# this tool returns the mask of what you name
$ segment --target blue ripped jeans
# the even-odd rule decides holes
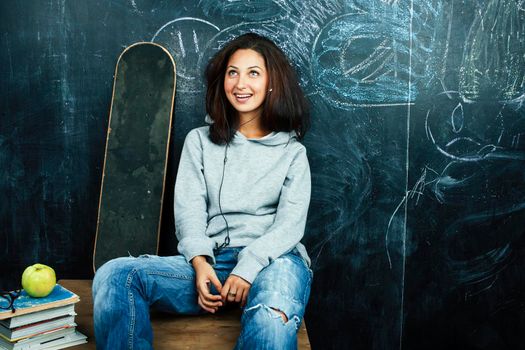
[[[181,255],[165,257],[147,255],[136,258],[132,257],[118,258],[105,263],[96,273],[93,284],[94,314],[94,321],[97,349],[152,349],[153,336],[149,315],[150,307],[167,312],[189,315],[207,314],[197,303],[197,292],[195,286],[195,272],[191,264]],[[251,286],[246,304],[242,312],[241,329],[235,349],[297,349],[297,332],[302,321],[306,305],[308,301],[313,274],[295,248],[291,253],[286,254],[276,259],[259,273]],[[223,286],[236,263],[242,247],[226,247],[215,252],[216,263],[213,267]],[[281,310],[289,320],[285,323],[280,313],[270,308]],[[211,294],[219,294],[215,287],[211,284]]]

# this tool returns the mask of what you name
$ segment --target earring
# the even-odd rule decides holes
[[[268,93],[272,92],[273,90],[271,87],[268,91]]]

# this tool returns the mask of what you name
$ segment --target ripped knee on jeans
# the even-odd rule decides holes
[[[271,307],[270,308],[281,314],[281,318],[282,317],[284,322],[286,323],[288,320],[287,315],[286,317],[285,313],[278,309]]]
[[[284,323],[288,322],[288,319],[285,313],[280,310],[276,308],[272,307],[262,304],[258,304],[245,310],[246,311],[254,310],[258,308],[264,308],[273,314],[277,314],[276,313],[280,315],[284,322]],[[269,311],[272,310],[274,311]]]

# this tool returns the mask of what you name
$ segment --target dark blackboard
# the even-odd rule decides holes
[[[0,223],[0,281],[2,288],[15,288],[24,266],[38,261],[55,266],[60,278],[90,278],[92,252],[113,73],[117,57],[124,48],[138,41],[153,41],[165,46],[177,60],[177,96],[162,233],[162,254],[176,253],[171,201],[178,160],[184,136],[192,128],[203,125],[204,107],[203,70],[209,57],[228,39],[250,30],[273,38],[285,51],[296,68],[312,106],[313,126],[305,140],[312,171],[312,202],[304,241],[314,265],[314,283],[306,318],[314,349],[523,348],[525,323],[525,175],[525,4],[522,0],[448,1],[345,0],[173,1],[124,0],[75,2],[58,1],[34,2],[8,0],[0,3]]]

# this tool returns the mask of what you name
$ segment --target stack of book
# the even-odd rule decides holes
[[[61,349],[87,342],[87,337],[76,330],[74,305],[79,301],[79,296],[58,284],[47,297],[39,298],[31,298],[24,290],[14,302],[13,306],[15,311],[0,309],[0,349],[12,350],[39,349]],[[0,297],[0,306],[4,308],[9,306],[9,300]]]

